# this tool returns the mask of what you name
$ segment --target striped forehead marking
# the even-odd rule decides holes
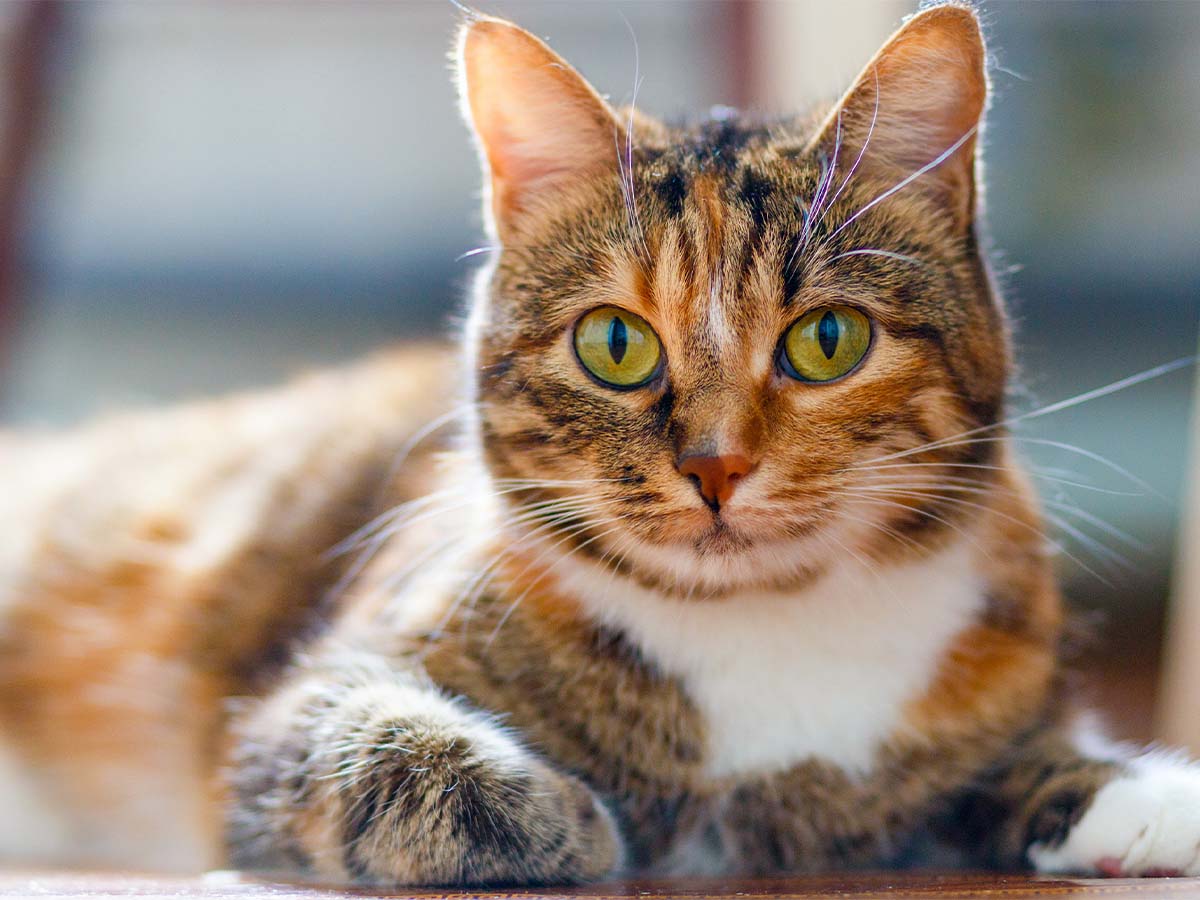
[[[730,325],[725,305],[727,301],[726,291],[730,286],[726,285],[723,277],[724,261],[724,229],[726,212],[719,182],[711,176],[700,176],[693,180],[693,197],[701,213],[698,219],[705,231],[699,243],[705,249],[707,280],[705,324],[710,343],[720,355],[724,355],[732,348],[736,338]]]

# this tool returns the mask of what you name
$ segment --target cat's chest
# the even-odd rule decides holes
[[[966,548],[954,547],[926,561],[869,572],[851,568],[828,577],[799,596],[746,596],[708,603],[679,603],[639,595],[614,600],[610,591],[604,610],[593,610],[612,624],[619,625],[661,671],[677,680],[703,720],[706,749],[704,771],[715,779],[781,770],[815,757],[852,772],[868,772],[882,742],[904,730],[906,706],[924,694],[942,663],[947,646],[975,617],[983,604],[983,591]]]

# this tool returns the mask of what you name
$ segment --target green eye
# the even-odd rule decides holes
[[[809,382],[825,382],[834,380],[850,372],[866,354],[871,340],[871,325],[866,316],[856,310],[846,307],[827,307],[812,311],[791,326],[784,337],[781,358],[784,370],[792,377]]]
[[[657,373],[661,357],[660,343],[652,328],[642,318],[615,307],[602,307],[586,314],[577,324],[574,336],[574,346],[580,362],[589,372],[603,383],[618,388],[631,388],[643,385]]]

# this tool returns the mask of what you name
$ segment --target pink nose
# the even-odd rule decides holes
[[[738,480],[750,472],[751,464],[748,458],[738,453],[716,456],[686,456],[678,465],[679,474],[694,480],[701,495],[709,506],[715,509],[729,501]]]

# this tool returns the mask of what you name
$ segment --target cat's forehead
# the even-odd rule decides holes
[[[635,173],[649,181],[668,214],[680,214],[684,202],[698,182],[707,187],[709,196],[728,202],[760,203],[764,194],[785,184],[795,184],[819,172],[824,164],[820,154],[806,148],[805,133],[809,130],[806,124],[791,119],[759,120],[724,115],[689,125],[665,128],[656,135],[657,140],[630,153],[629,160]]]

